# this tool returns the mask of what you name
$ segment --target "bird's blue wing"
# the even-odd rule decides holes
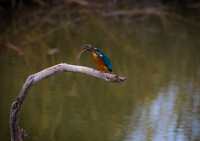
[[[104,62],[106,65],[109,71],[112,71],[112,64],[109,58],[104,54],[103,58]]]
[[[100,49],[98,49],[99,55],[98,53],[99,57],[101,57],[107,67],[110,72],[112,72],[112,64],[108,56]]]

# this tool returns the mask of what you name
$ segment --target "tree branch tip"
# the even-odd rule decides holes
[[[120,83],[126,81],[127,79],[128,78],[117,75],[114,81],[118,83]]]
[[[116,75],[118,74],[113,74],[114,76],[108,78],[107,76],[107,81],[115,82],[116,83],[120,83],[125,81],[126,79],[127,81],[127,78],[122,76]]]

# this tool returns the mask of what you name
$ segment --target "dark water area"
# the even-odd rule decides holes
[[[155,18],[131,22],[125,19],[117,22],[107,21],[101,18],[95,17],[90,17],[85,21],[72,24],[67,21],[57,27],[41,28],[31,28],[24,30],[20,34],[16,33],[12,35],[16,46],[20,46],[24,55],[17,55],[16,51],[11,49],[6,49],[0,56],[1,80],[0,88],[1,92],[0,101],[0,125],[1,129],[0,136],[1,140],[10,140],[8,120],[10,105],[19,92],[22,85],[28,75],[39,71],[44,68],[63,62],[72,64],[76,64],[76,58],[82,44],[90,43],[104,50],[110,57],[113,63],[113,71],[128,78],[126,82],[121,84],[115,84],[106,82],[80,74],[68,73],[58,74],[42,81],[32,87],[30,92],[23,106],[20,121],[20,125],[27,131],[28,135],[26,140],[35,141],[45,140],[54,141],[61,141],[65,140],[76,141],[178,141],[200,141],[200,42],[199,37],[200,26],[176,21],[169,21],[164,24]],[[89,54],[85,54],[81,57],[80,64],[92,67],[95,67],[91,59]]]

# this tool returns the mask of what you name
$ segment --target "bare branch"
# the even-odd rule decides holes
[[[168,13],[164,12],[166,11],[160,8],[145,8],[141,9],[135,8],[136,9],[125,10],[121,10],[115,11],[104,13],[101,12],[103,16],[107,17],[116,16],[131,16],[129,17],[133,16],[131,17],[135,16],[148,15],[162,16],[163,14],[163,16],[167,14]]]
[[[82,66],[72,65],[64,63],[62,63],[45,69],[37,73],[30,75],[26,80],[19,94],[14,102],[12,103],[10,111],[10,125],[11,141],[23,141],[25,136],[25,130],[21,129],[18,122],[19,114],[20,111],[23,103],[25,99],[28,94],[28,91],[31,87],[32,86],[41,80],[42,80],[50,76],[52,76],[56,74],[56,73],[67,72],[75,72],[82,73],[88,75],[111,82],[122,82],[126,80],[126,78],[115,74],[107,73],[103,73],[97,70],[90,68]]]

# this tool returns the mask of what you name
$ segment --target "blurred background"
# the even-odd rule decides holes
[[[32,87],[22,109],[20,117],[20,125],[27,131],[28,135],[25,140],[34,141],[62,141],[66,140],[75,141],[200,141],[200,135],[200,33],[200,2],[196,0],[128,0],[121,1],[117,0],[34,0],[0,0],[0,72],[1,77],[0,88],[0,139],[6,141],[10,140],[9,127],[9,111],[11,103],[15,99],[28,75],[35,73],[47,67],[63,62],[77,65],[76,58],[83,44],[90,43],[102,49],[111,58],[114,73],[125,75],[128,79],[125,83],[119,84],[110,83],[80,74],[70,73],[58,74],[42,81]],[[81,57],[80,64],[86,66],[95,67],[89,54],[85,54]]]

